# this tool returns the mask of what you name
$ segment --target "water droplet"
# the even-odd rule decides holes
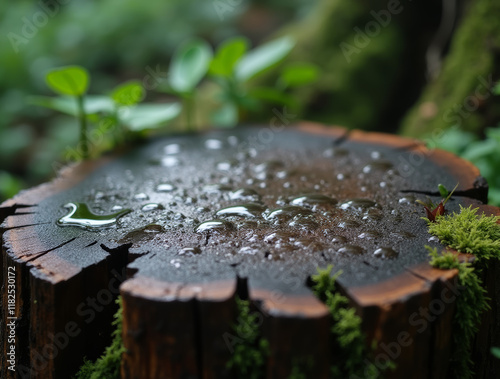
[[[157,192],[171,192],[175,190],[175,188],[172,184],[166,183],[161,183],[163,184],[159,184],[156,189]]]
[[[291,200],[291,205],[302,206],[307,206],[311,207],[319,205],[334,205],[338,202],[336,199],[320,194],[305,194],[307,195],[302,195]]]
[[[364,220],[370,219],[378,221],[384,218],[383,213],[380,209],[374,208],[369,208],[366,213],[363,217],[363,221]]]
[[[205,142],[205,146],[207,149],[214,150],[218,150],[222,148],[223,146],[223,142],[217,139],[207,139]]]
[[[340,173],[339,174],[338,173],[336,177],[337,179],[337,180],[341,181],[345,179],[346,176],[344,174]]]
[[[355,245],[354,245],[349,244],[344,246],[338,250],[339,253],[356,255],[360,255],[364,253],[365,251],[362,247]]]
[[[114,211],[118,211],[123,209],[123,207],[118,205],[116,205],[112,207],[111,210]]]
[[[338,227],[346,229],[352,228],[356,228],[361,226],[361,223],[355,220],[349,219],[347,219],[340,222],[339,221]]]
[[[342,243],[342,244],[347,242],[347,238],[343,236],[339,235],[336,236],[335,235],[331,242],[334,243]]]
[[[213,219],[215,220],[212,220],[206,221],[200,224],[195,228],[195,232],[219,232],[232,230],[234,229],[234,225],[232,223],[225,220]]]
[[[340,208],[344,210],[349,210],[364,211],[370,208],[378,206],[377,205],[377,203],[371,200],[362,198],[358,198],[360,199],[353,199],[341,204]]]
[[[236,167],[238,163],[237,161],[225,161],[217,163],[216,168],[221,171],[228,171],[232,169],[230,168]]]
[[[248,246],[244,247],[242,247],[239,251],[239,253],[244,254],[254,255],[259,252],[259,249]]]
[[[283,162],[275,160],[270,160],[254,166],[254,171],[257,173],[267,172],[270,171],[280,169],[284,166]]]
[[[279,208],[272,211],[267,215],[267,218],[272,220],[273,219],[286,220],[300,215],[304,216],[312,214],[312,211],[306,208],[297,206],[286,206]]]
[[[259,204],[249,203],[250,204],[237,205],[224,208],[220,210],[215,214],[218,216],[230,216],[251,217],[249,218],[255,217],[259,217],[265,211],[265,207]]]
[[[203,189],[206,193],[213,194],[217,194],[221,192],[230,191],[232,190],[232,188],[228,186],[220,184],[213,184],[211,185],[207,185],[203,187]]]
[[[259,222],[255,221],[247,220],[249,221],[244,221],[237,224],[237,228],[240,229],[252,229],[254,230],[259,227]]]
[[[389,259],[393,259],[398,257],[399,253],[394,250],[393,248],[389,247],[383,247],[376,249],[373,254],[377,257],[380,258]]]
[[[398,202],[401,204],[411,204],[415,203],[416,199],[416,197],[412,195],[405,195],[404,197],[400,198]]]
[[[293,240],[293,235],[287,232],[281,231],[277,231],[279,232],[275,232],[268,235],[264,238],[264,242],[273,244],[281,244]]]
[[[349,154],[349,151],[343,148],[328,148],[330,149],[326,149],[323,153],[323,156],[328,158],[333,157],[341,157],[345,156]]]
[[[382,172],[390,170],[393,166],[393,164],[389,161],[381,160],[379,161],[375,161],[366,165],[363,169],[363,173],[369,173],[375,171],[380,171]]]
[[[305,217],[296,217],[288,224],[290,227],[294,227],[308,231],[312,231],[318,228],[318,224],[314,221],[309,218]]]
[[[390,233],[391,238],[392,237],[395,237],[401,239],[407,239],[416,237],[415,235],[409,232],[405,231],[400,231],[398,232],[394,232]]]
[[[240,200],[255,201],[259,201],[261,198],[259,194],[255,191],[252,189],[247,188],[243,188],[232,192],[229,194],[231,200]]]
[[[160,210],[165,208],[160,204],[156,203],[148,203],[150,204],[145,204],[142,208],[141,207],[142,211],[147,211]]]
[[[303,248],[306,248],[311,251],[318,251],[323,249],[323,245],[313,239],[305,238],[300,238],[293,242],[295,246]]]
[[[178,259],[172,259],[170,262],[170,264],[174,266],[175,268],[179,268],[181,265],[181,261]]]
[[[382,233],[376,230],[370,230],[365,232],[364,232],[359,235],[358,234],[358,238],[365,239],[369,240],[379,238],[382,236]]]
[[[96,228],[100,228],[109,227],[113,225],[117,222],[118,218],[130,212],[130,209],[125,209],[115,213],[107,215],[97,215],[90,211],[86,203],[68,203],[63,207],[70,209],[68,214],[57,221],[57,225],[62,226],[76,226],[95,229]]]
[[[382,154],[378,151],[372,151],[370,154],[371,158],[375,160],[377,160],[381,158],[382,156]]]
[[[121,238],[120,243],[127,243],[140,241],[145,240],[150,238],[151,234],[161,233],[165,231],[164,227],[158,224],[149,224],[141,228],[132,230],[126,234]]]
[[[171,156],[166,156],[161,159],[160,164],[164,167],[173,167],[178,165],[180,161],[179,160],[177,157]]]
[[[181,145],[174,143],[173,144],[169,144],[164,147],[164,150],[165,154],[170,155],[174,155],[180,153],[181,149]]]
[[[134,200],[141,201],[149,200],[149,196],[147,194],[143,193],[140,193],[133,196]]]
[[[178,255],[191,256],[201,254],[201,249],[198,247],[186,247],[179,250]]]

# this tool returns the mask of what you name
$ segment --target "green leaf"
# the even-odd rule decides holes
[[[498,347],[492,347],[491,350],[491,354],[498,359],[500,359],[500,348]]]
[[[493,94],[496,95],[500,95],[500,83],[497,83],[492,89]]]
[[[314,82],[318,79],[319,75],[319,71],[318,67],[312,64],[306,63],[294,63],[285,67],[280,77],[279,81],[287,87],[293,87],[302,86],[310,84]]]
[[[130,108],[125,108],[121,115],[119,112],[119,118],[123,124],[127,126],[130,131],[139,131],[157,128],[162,126],[179,115],[181,110],[181,107],[179,103],[165,103],[163,104],[140,104]]]
[[[207,73],[213,55],[211,47],[205,41],[199,40],[193,40],[183,46],[175,52],[170,65],[169,76],[169,83],[171,88],[178,93],[191,93],[194,89]]]
[[[80,96],[86,93],[89,83],[89,74],[83,67],[77,66],[67,66],[51,70],[46,76],[47,85],[55,92],[61,95]]]
[[[249,48],[249,41],[243,37],[236,37],[231,39],[224,41],[218,48],[214,58],[211,63],[210,68],[210,75],[225,76],[227,77],[232,75],[236,64]]]
[[[140,102],[144,99],[145,95],[144,89],[140,82],[136,80],[132,80],[122,84],[118,86],[111,92],[111,97],[117,105],[128,106],[134,105]]]
[[[233,103],[225,103],[222,107],[213,112],[211,116],[211,121],[215,127],[226,128],[230,128],[236,126],[238,122],[239,117],[238,116],[238,110],[237,106]]]
[[[443,184],[438,184],[438,189],[440,194],[442,198],[446,198],[448,196],[449,192]]]
[[[249,90],[249,96],[259,100],[265,101],[269,103],[283,105],[291,107],[295,107],[297,105],[295,100],[289,95],[281,91],[271,87],[259,87]]]
[[[52,97],[33,96],[27,100],[31,104],[40,106],[55,110],[72,116],[78,116],[78,111],[75,99],[70,97]],[[113,111],[113,102],[108,96],[89,95],[84,98],[84,106],[86,114],[90,115],[102,112],[105,113],[109,113]]]
[[[282,37],[282,38],[269,42],[254,49],[242,57],[237,64],[235,71],[237,80],[246,81],[262,73],[279,62],[288,55],[296,43],[289,37]]]

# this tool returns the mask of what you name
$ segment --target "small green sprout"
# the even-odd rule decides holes
[[[186,126],[188,130],[193,130],[193,119],[195,116],[195,106],[196,88],[208,72],[213,55],[212,47],[205,41],[196,39],[188,42],[180,47],[174,54],[170,63],[168,81],[168,86],[163,88],[165,92],[173,94],[181,98],[183,101],[186,119]]]
[[[297,64],[284,71],[279,78],[275,87],[259,87],[247,89],[248,82],[263,74],[281,62],[293,49],[295,42],[289,37],[283,37],[266,43],[252,50],[249,50],[250,43],[246,38],[236,37],[225,41],[218,46],[213,60],[210,66],[209,74],[219,86],[221,91],[219,95],[220,106],[211,116],[214,124],[223,127],[231,127],[237,124],[241,115],[245,111],[255,111],[262,101],[287,105],[295,105],[294,99],[284,91],[288,88],[304,84],[316,79],[310,64],[306,67]]]
[[[423,206],[427,214],[427,219],[431,222],[436,222],[436,217],[441,216],[446,212],[445,205],[451,197],[459,184],[458,182],[451,192],[448,192],[444,186],[440,184],[438,188],[441,195],[444,199],[442,200],[436,205],[431,201],[425,203],[420,200],[415,201]],[[442,196],[445,192],[448,196]]]
[[[84,97],[88,89],[90,78],[89,74],[83,67],[77,66],[67,66],[65,67],[57,68],[50,71],[46,76],[47,85],[56,93],[60,95],[75,97],[77,108],[77,116],[80,126],[80,140],[83,158],[86,159],[89,157],[89,146],[87,136],[87,119],[84,104]]]

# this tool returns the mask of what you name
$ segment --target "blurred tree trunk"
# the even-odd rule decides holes
[[[425,88],[419,100],[408,113],[401,124],[401,132],[407,135],[416,136],[439,135],[442,130],[455,126],[472,132],[479,133],[486,127],[495,125],[500,120],[500,101],[492,95],[492,88],[495,82],[500,76],[500,0],[478,0],[468,2],[464,16],[454,35],[450,49],[445,59],[442,71],[437,78],[429,83]]]
[[[459,124],[466,129],[480,133],[483,128],[499,120],[500,112],[497,101],[491,94],[491,86],[499,75],[498,54],[500,47],[500,0],[486,0],[400,1],[394,0],[320,0],[314,11],[307,18],[282,29],[279,34],[290,34],[296,38],[298,44],[287,61],[313,61],[323,70],[320,81],[306,89],[294,90],[301,104],[307,104],[304,118],[355,128],[399,131],[407,135],[423,137],[436,130]],[[444,56],[439,74],[433,79],[429,79],[428,71],[440,60]],[[277,76],[272,72],[264,81],[269,82]],[[433,61],[429,60],[429,53],[434,53]]]
[[[294,91],[301,104],[308,104],[303,118],[342,125],[351,128],[396,130],[403,114],[417,99],[419,91],[425,80],[425,51],[439,24],[440,5],[430,0],[416,2],[389,0],[319,0],[315,9],[308,17],[284,28],[278,33],[292,35],[298,43],[287,61],[309,61],[317,64],[322,69],[322,76],[318,83],[305,89],[301,88]],[[265,81],[270,83],[276,75],[274,71]]]

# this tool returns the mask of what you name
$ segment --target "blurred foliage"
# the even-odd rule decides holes
[[[244,0],[240,2],[218,1],[225,6],[222,11],[217,9],[214,2],[199,0],[153,0],[142,2],[137,0],[79,1],[72,2],[52,0],[40,1],[20,0],[13,3],[0,3],[0,33],[5,37],[0,42],[0,59],[2,63],[0,78],[0,171],[9,173],[8,180],[2,175],[0,187],[8,187],[12,190],[0,192],[0,200],[10,196],[22,185],[29,186],[48,179],[64,159],[61,153],[78,142],[78,129],[73,120],[64,115],[58,115],[46,109],[27,105],[26,98],[34,94],[50,94],[45,82],[45,74],[50,68],[76,64],[85,67],[93,76],[89,93],[102,93],[128,79],[139,79],[148,91],[145,95],[147,101],[165,100],[165,96],[151,91],[157,80],[165,75],[171,55],[177,46],[196,36],[206,38],[212,46],[234,35],[243,33],[256,44],[285,23],[306,14],[316,1],[296,0],[276,0],[268,1]]]
[[[492,127],[485,130],[485,139],[480,139],[474,134],[455,128],[448,129],[439,139],[434,141],[433,146],[450,151],[470,161],[479,168],[482,175],[487,179],[489,186],[489,191],[488,198],[489,204],[500,206],[500,126],[495,128]]]

